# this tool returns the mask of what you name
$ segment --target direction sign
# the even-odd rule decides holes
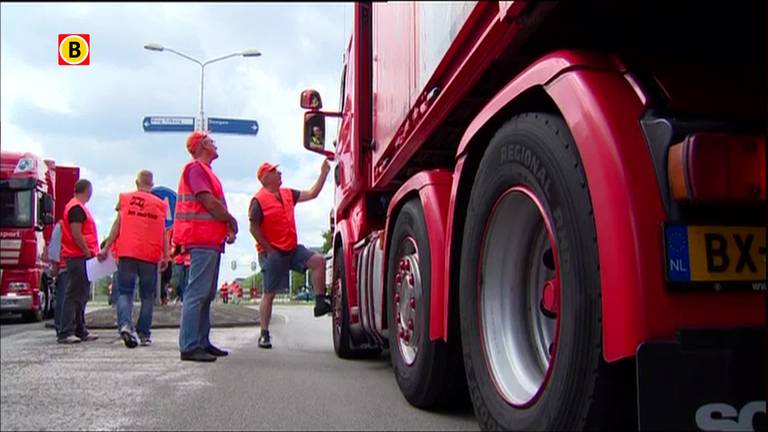
[[[211,117],[207,119],[208,130],[211,132],[237,134],[257,135],[259,128],[259,126],[256,120],[229,119],[221,118],[213,118]]]
[[[162,200],[168,204],[168,212],[165,219],[165,228],[168,229],[172,227],[174,221],[175,211],[175,206],[177,198],[176,192],[171,189],[167,187],[161,186],[157,186],[152,188],[151,192]]]
[[[156,117],[144,117],[142,124],[145,132],[192,132],[195,128],[195,117],[164,116],[162,117],[154,116]]]

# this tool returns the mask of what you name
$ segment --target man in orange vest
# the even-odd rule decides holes
[[[311,269],[315,294],[314,316],[319,317],[331,311],[330,302],[325,294],[325,261],[322,255],[312,252],[298,242],[295,223],[294,208],[296,203],[312,200],[318,196],[323,186],[330,168],[328,162],[324,159],[320,175],[310,190],[304,192],[282,187],[282,174],[275,165],[265,162],[258,168],[257,176],[263,186],[252,198],[249,211],[250,231],[257,243],[258,256],[263,275],[263,294],[260,306],[261,333],[258,344],[260,348],[271,348],[271,338],[269,331],[273,301],[278,290],[289,288],[289,271],[306,272],[307,268]]]
[[[211,304],[216,298],[220,260],[225,243],[232,244],[238,231],[237,220],[228,212],[221,182],[211,168],[212,161],[218,158],[217,147],[213,139],[205,131],[195,131],[187,138],[186,147],[194,159],[185,165],[179,182],[174,223],[174,242],[189,251],[191,259],[188,283],[184,295],[179,335],[180,357],[182,361],[215,361],[217,357],[226,356],[227,352],[211,344],[209,339],[211,324]]]
[[[173,241],[173,228],[169,231],[171,254],[173,261],[172,285],[173,285],[175,289],[177,297],[177,302],[183,302],[183,295],[187,284],[190,261],[189,253],[181,245],[176,245]]]
[[[163,272],[166,268],[169,260],[168,241],[164,225],[168,207],[167,203],[151,193],[153,182],[153,173],[147,170],[143,170],[138,173],[135,181],[137,190],[129,193],[121,193],[116,208],[118,212],[110,233],[99,255],[100,261],[105,259],[115,243],[114,249],[118,259],[117,281],[118,299],[117,306],[118,332],[127,348],[135,348],[139,343],[143,346],[151,345],[151,329],[158,264]],[[135,331],[132,321],[132,314],[134,293],[137,276],[138,276],[141,307]]]
[[[225,281],[220,288],[220,294],[222,301],[222,303],[226,304],[228,303],[229,293],[229,284]]]
[[[96,256],[99,252],[96,226],[93,216],[85,205],[90,199],[92,195],[92,185],[87,179],[80,179],[75,184],[75,194],[65,207],[62,222],[61,257],[66,263],[68,277],[64,295],[61,320],[61,328],[57,338],[57,342],[68,344],[98,339],[97,335],[90,335],[85,324],[84,312],[88,299],[90,284],[86,271],[86,261]]]

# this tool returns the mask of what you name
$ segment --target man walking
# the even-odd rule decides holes
[[[67,278],[60,324],[62,326],[56,340],[60,343],[69,344],[98,339],[97,335],[90,335],[86,327],[84,311],[88,300],[90,285],[86,272],[86,261],[96,256],[98,252],[97,228],[93,216],[85,205],[90,199],[92,195],[92,185],[87,179],[80,179],[75,184],[75,194],[65,207],[62,222],[62,237],[61,256],[66,263]]]
[[[113,289],[118,291],[117,307],[118,331],[127,348],[135,348],[139,343],[143,346],[151,345],[151,329],[158,264],[162,272],[167,267],[168,255],[168,241],[164,226],[165,216],[168,210],[167,203],[151,193],[153,185],[153,173],[147,170],[143,170],[138,173],[135,181],[137,190],[129,193],[121,193],[116,210],[118,214],[98,258],[101,262],[107,257],[113,244],[118,261],[117,284]],[[135,330],[132,321],[133,300],[137,276],[138,277],[141,302],[139,318]]]
[[[282,187],[282,173],[269,163],[264,163],[258,168],[257,176],[263,186],[252,198],[249,211],[250,231],[257,243],[258,256],[263,275],[263,292],[260,308],[261,333],[258,344],[260,348],[271,348],[271,337],[269,331],[273,301],[278,290],[289,288],[289,271],[306,272],[307,268],[311,269],[313,285],[315,289],[315,299],[314,316],[319,317],[331,311],[330,300],[325,296],[325,260],[320,254],[314,253],[298,243],[294,212],[294,204],[315,199],[321,191],[330,168],[328,162],[324,159],[320,175],[310,190],[304,192]]]
[[[223,189],[220,181],[211,168],[212,161],[218,158],[217,147],[214,141],[205,131],[195,131],[187,138],[186,147],[194,159],[185,165],[179,182],[174,225],[174,242],[189,251],[191,259],[188,282],[184,294],[179,336],[180,356],[181,360],[194,361],[215,361],[217,357],[229,355],[227,351],[222,350],[211,344],[209,337],[211,325],[211,303],[215,300],[218,281],[220,259],[224,249],[224,243],[233,244],[238,230],[237,221],[227,210]]]

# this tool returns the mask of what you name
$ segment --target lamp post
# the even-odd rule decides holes
[[[196,130],[206,130],[204,111],[204,74],[205,66],[215,62],[238,56],[247,57],[258,57],[262,55],[257,49],[249,49],[227,55],[202,62],[190,56],[170,48],[163,46],[159,44],[151,43],[144,46],[145,49],[158,52],[167,51],[175,54],[193,62],[201,67],[200,82],[200,104],[198,118],[198,122],[196,122]]]

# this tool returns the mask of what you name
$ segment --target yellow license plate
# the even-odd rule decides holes
[[[691,226],[677,225],[665,225],[665,234],[667,269],[667,279],[671,282],[766,282],[766,227]]]

